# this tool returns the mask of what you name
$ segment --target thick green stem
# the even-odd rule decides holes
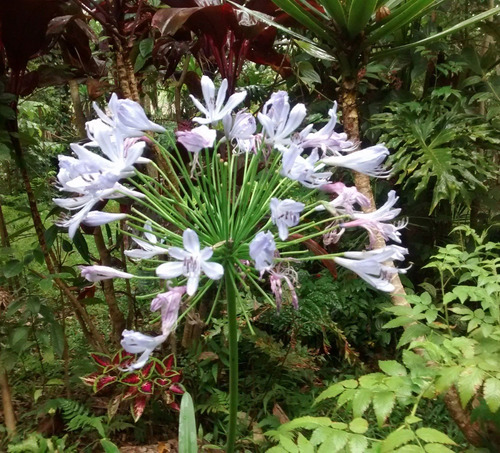
[[[236,299],[235,282],[232,272],[228,271],[227,265],[225,278],[227,306],[228,326],[229,358],[229,364],[230,368],[229,373],[229,421],[227,433],[227,441],[226,452],[230,453],[234,452],[235,447],[238,404],[238,332],[236,306],[237,301]]]

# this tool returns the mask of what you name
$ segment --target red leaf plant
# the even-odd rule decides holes
[[[128,401],[133,418],[136,423],[142,415],[148,402],[151,398],[161,397],[168,406],[175,410],[179,410],[179,406],[174,397],[185,392],[179,383],[181,379],[181,372],[176,369],[176,363],[174,355],[170,354],[161,361],[153,357],[141,370],[133,371],[127,371],[128,367],[135,359],[135,355],[121,350],[112,356],[100,353],[90,353],[91,357],[97,366],[99,370],[81,378],[86,385],[92,386],[95,393],[113,384],[120,392],[112,401]]]

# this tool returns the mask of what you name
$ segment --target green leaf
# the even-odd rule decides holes
[[[426,442],[438,443],[445,444],[456,445],[456,443],[445,434],[435,429],[431,428],[424,427],[420,428],[415,432],[418,437]]]
[[[3,274],[5,278],[11,278],[21,273],[24,267],[24,266],[23,262],[16,260],[10,260],[3,268]]]
[[[46,242],[47,249],[51,248],[57,236],[59,230],[58,229],[57,225],[53,224],[55,225],[50,226],[44,233],[45,242]]]
[[[306,61],[302,61],[298,63],[298,76],[303,83],[309,87],[313,88],[315,84],[321,84],[321,79],[317,72],[314,69],[311,63]]]
[[[349,441],[349,449],[350,453],[365,453],[367,450],[368,444],[368,440],[365,436],[359,435],[352,435]]]
[[[51,323],[51,339],[53,348],[55,354],[61,357],[63,356],[64,346],[64,332],[60,324],[56,322]]]
[[[112,442],[109,440],[105,438],[100,440],[101,445],[106,453],[120,453],[120,449]]]
[[[285,436],[281,435],[280,434],[279,439],[280,445],[289,453],[299,453],[299,449],[298,448],[291,439]]]
[[[436,390],[441,393],[448,390],[449,388],[453,386],[458,379],[463,369],[462,367],[458,366],[452,366],[447,368],[441,367],[439,371],[439,376],[436,382]]]
[[[348,15],[347,22],[347,29],[349,34],[352,38],[356,36],[365,28],[374,12],[378,0],[352,0]]]
[[[374,410],[377,420],[379,426],[382,426],[386,419],[392,411],[395,403],[395,393],[391,391],[382,391],[374,394],[373,399],[373,406]]]
[[[198,449],[195,413],[192,399],[189,393],[187,391],[182,395],[179,419],[179,453],[197,453]]]
[[[328,417],[324,417],[302,416],[294,419],[280,426],[279,430],[282,432],[286,432],[293,431],[299,429],[314,429],[323,426],[332,426],[332,421]]]
[[[40,281],[39,286],[42,291],[47,291],[51,289],[53,284],[52,279],[50,278],[45,278]]]
[[[381,447],[381,453],[388,453],[394,451],[394,449],[406,443],[415,438],[413,431],[409,429],[402,429],[393,432],[382,442]]]
[[[361,418],[354,418],[349,424],[349,430],[357,434],[361,434],[365,433],[368,429],[368,423],[365,419]]]
[[[300,48],[302,50],[315,58],[328,61],[335,61],[335,58],[329,53],[317,46],[305,41],[296,39],[294,41]]]
[[[403,346],[420,337],[426,336],[430,332],[430,328],[423,324],[415,324],[408,327],[403,333],[399,341],[397,346],[399,347]]]
[[[343,431],[333,430],[329,436],[328,436],[318,449],[318,453],[334,453],[340,451],[346,444],[349,438],[349,434]]]
[[[426,444],[424,448],[427,453],[454,453],[453,450],[452,450],[445,446],[441,444],[437,443],[428,443],[430,444]]]
[[[483,395],[490,411],[494,413],[497,412],[500,406],[500,380],[493,378],[488,378],[484,384]]]
[[[150,56],[153,50],[154,44],[154,39],[150,37],[143,40],[139,43],[139,51],[142,56],[146,58]]]
[[[421,422],[422,420],[421,418],[414,415],[410,415],[406,417],[405,418],[405,423],[410,425],[413,424]]]
[[[314,448],[312,444],[300,433],[298,435],[297,441],[298,451],[301,453],[314,453]]]
[[[406,376],[407,374],[406,368],[398,362],[393,360],[388,360],[390,361],[379,361],[379,366],[382,371],[391,376]]]
[[[345,390],[344,386],[340,383],[337,383],[329,387],[318,396],[315,400],[314,404],[316,404],[323,400],[336,397],[340,394]]]
[[[360,389],[356,391],[356,392],[352,402],[353,417],[361,417],[368,408],[372,399],[373,394],[371,390],[365,389]]]
[[[321,3],[330,16],[337,24],[342,30],[347,30],[347,22],[345,13],[344,8],[342,4],[339,0],[323,0],[319,2]]]
[[[424,453],[424,449],[421,447],[417,445],[406,445],[402,447],[395,451],[395,453]]]
[[[89,249],[87,243],[84,237],[78,229],[73,239],[73,243],[80,255],[86,262],[90,263],[91,259],[90,260]]]
[[[476,367],[467,367],[461,374],[458,380],[458,385],[457,385],[461,403],[464,408],[476,393],[480,387],[484,379],[485,375],[484,371]]]

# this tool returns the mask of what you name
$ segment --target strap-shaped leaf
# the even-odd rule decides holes
[[[332,33],[327,32],[325,24],[319,20],[311,13],[302,7],[296,4],[295,0],[273,0],[274,3],[284,11],[300,23],[309,29],[319,38],[328,42],[332,42]]]
[[[442,0],[437,1],[433,0],[416,0],[416,1],[404,4],[399,8],[395,10],[383,21],[379,22],[380,26],[374,31],[367,36],[367,43],[374,43],[393,32],[399,29],[410,22],[422,16],[427,12],[429,8],[437,6]]]
[[[427,38],[405,45],[396,47],[376,53],[374,56],[377,58],[383,58],[394,53],[399,53],[403,50],[407,50],[416,47],[421,46],[440,39],[483,20],[500,13],[500,6],[499,6],[479,14],[471,18],[465,20],[441,32],[435,34]]]
[[[319,2],[323,6],[330,16],[337,24],[342,30],[347,30],[347,21],[343,5],[339,0],[323,0]]]
[[[375,9],[378,0],[352,0],[347,20],[347,26],[348,32],[351,37],[355,37],[365,28],[369,21]]]

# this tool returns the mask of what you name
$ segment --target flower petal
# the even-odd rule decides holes
[[[209,278],[213,280],[218,280],[222,277],[224,273],[224,269],[222,265],[218,263],[214,262],[210,262],[202,261],[201,263],[201,267],[203,271],[207,276]]]
[[[169,279],[179,277],[183,272],[183,262],[168,262],[164,263],[157,267],[156,272],[157,276],[163,279]]]
[[[200,250],[200,244],[198,236],[196,232],[190,229],[186,229],[183,234],[183,242],[185,250],[193,254],[199,254]]]

